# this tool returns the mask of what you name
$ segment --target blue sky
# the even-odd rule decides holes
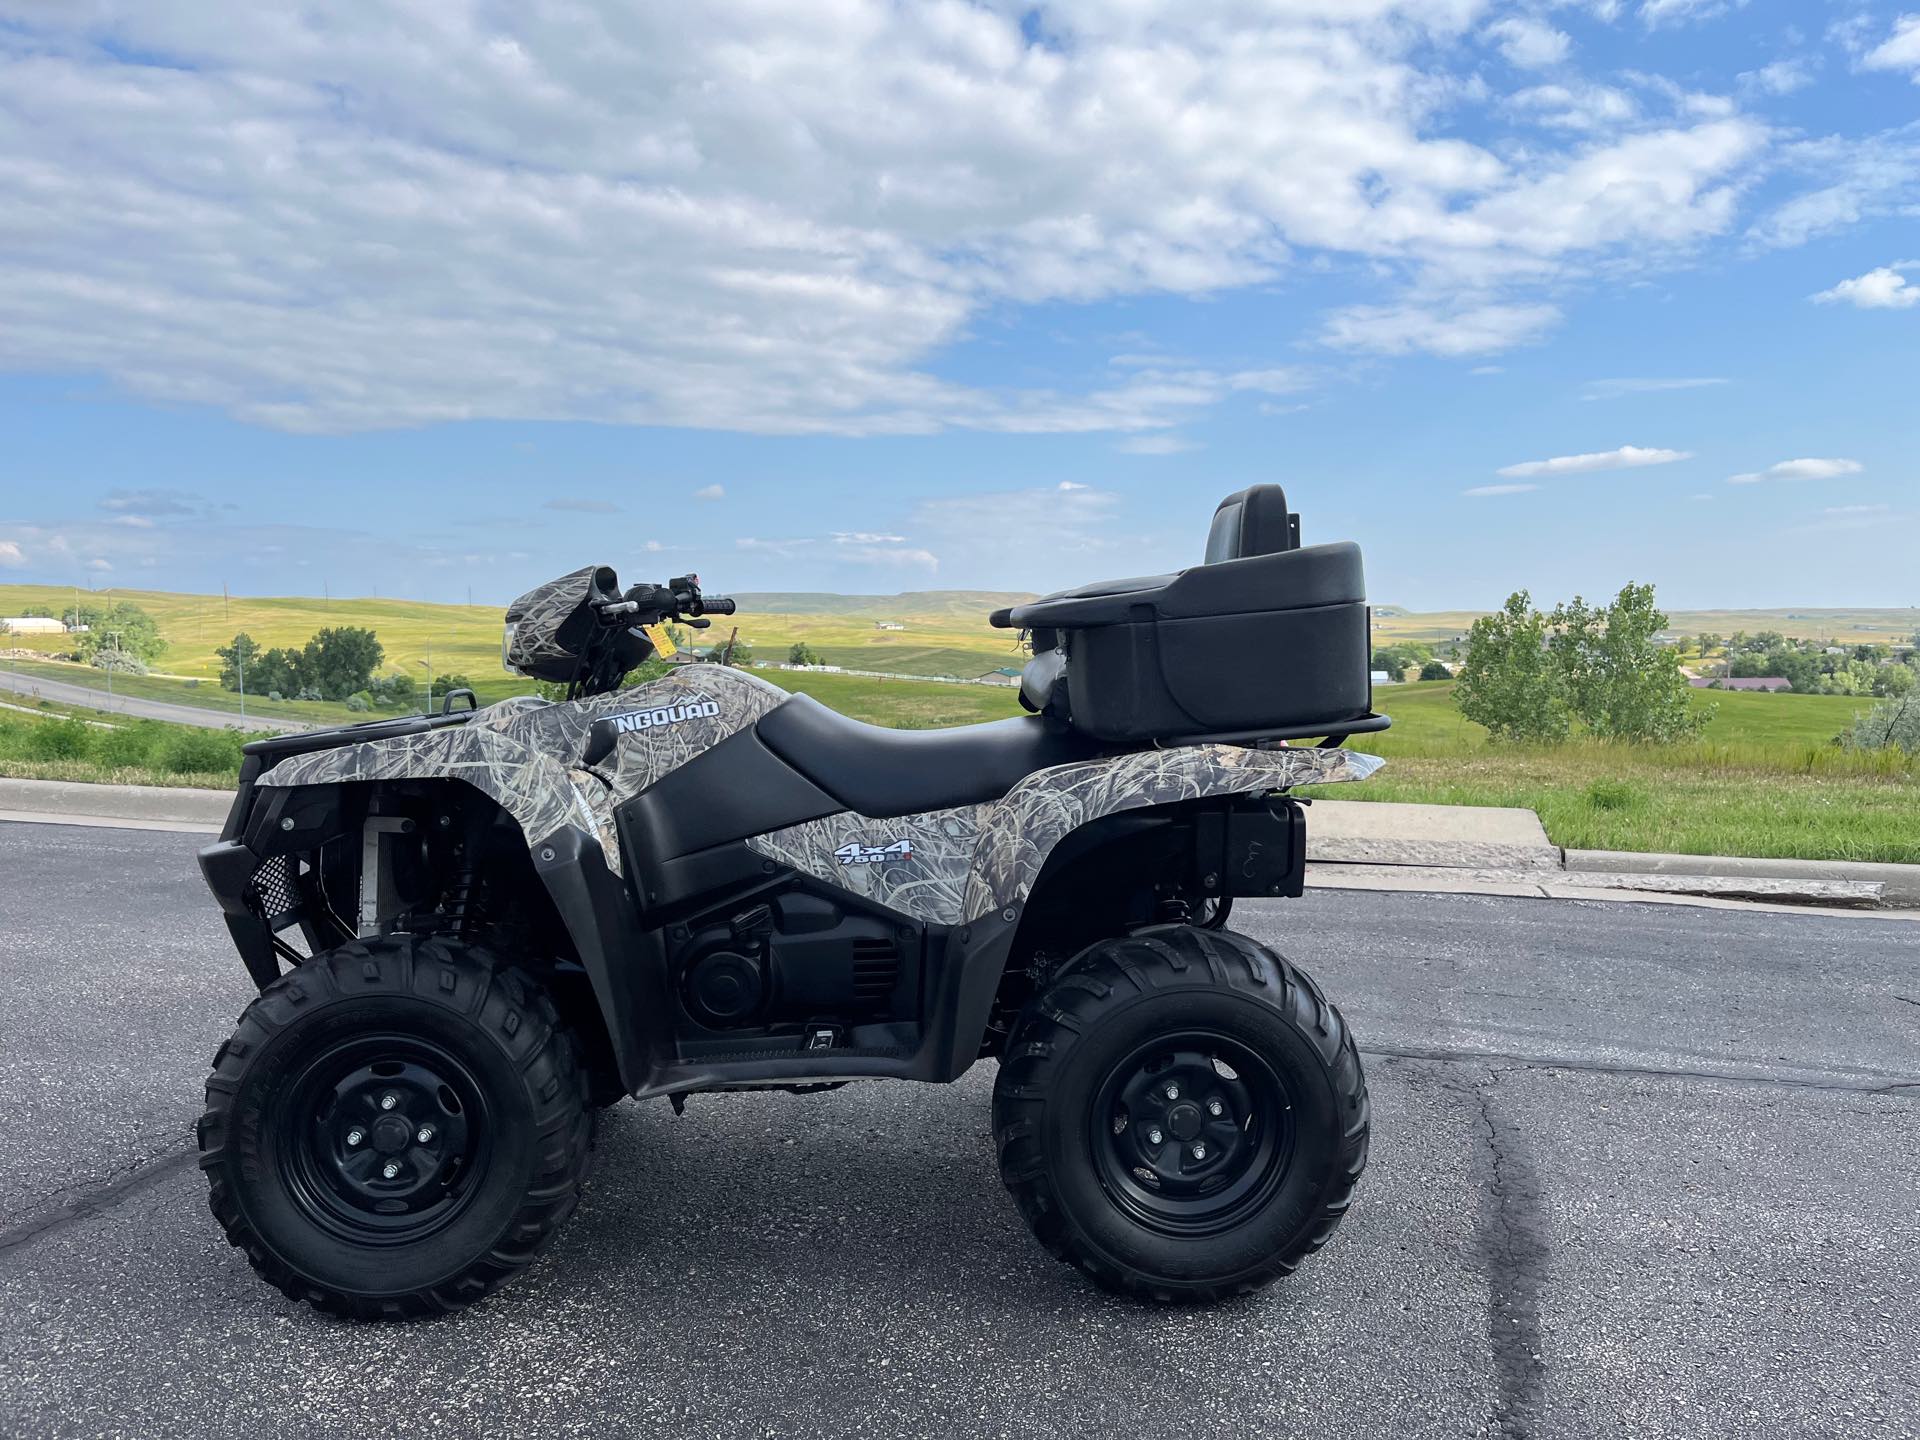
[[[252,7],[0,0],[0,580],[499,601],[580,562],[610,560],[633,578],[698,569],[714,589],[1043,589],[1192,562],[1214,501],[1249,482],[1285,483],[1312,539],[1360,539],[1375,600],[1423,608],[1488,607],[1522,585],[1549,599],[1651,579],[1671,607],[1920,603],[1920,17],[1895,5],[1642,0],[1059,4],[595,6]]]

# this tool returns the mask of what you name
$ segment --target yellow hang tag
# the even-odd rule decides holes
[[[655,622],[639,627],[652,643],[656,658],[666,659],[677,653],[677,648],[664,624]]]

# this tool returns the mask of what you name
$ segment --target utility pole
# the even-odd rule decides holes
[[[109,700],[108,713],[114,713],[114,699],[113,678],[120,651],[120,631],[106,632],[114,641],[114,647],[106,667],[107,673]]]
[[[244,726],[246,714],[246,695],[244,683],[244,647],[236,636],[234,647],[239,686],[240,716]]]

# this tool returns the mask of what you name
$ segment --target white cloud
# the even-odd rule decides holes
[[[1122,453],[1145,456],[1164,456],[1187,452],[1202,448],[1200,442],[1176,435],[1156,434],[1129,437],[1118,442],[1114,448]]]
[[[545,501],[542,508],[551,510],[592,514],[618,514],[621,507],[605,499],[566,497],[557,497]]]
[[[0,540],[0,566],[11,568],[23,567],[27,562],[25,555],[20,545],[13,540]]]
[[[712,502],[725,498],[726,492],[723,485],[716,483],[701,488],[693,492],[693,498],[698,501]]]
[[[1340,348],[1398,354],[1420,351],[1449,356],[1471,355],[1506,349],[1536,339],[1560,317],[1557,308],[1546,304],[1512,305],[1492,303],[1458,308],[1416,305],[1355,305],[1329,315],[1322,337],[1325,343]]]
[[[1823,513],[1830,516],[1869,515],[1887,512],[1891,507],[1885,504],[1860,504],[1839,506],[1823,507]]]
[[[1499,468],[1496,473],[1503,476],[1552,476],[1645,467],[1671,463],[1691,458],[1691,452],[1678,450],[1625,445],[1609,451],[1585,453],[1518,463]]]
[[[1614,128],[1636,119],[1639,112],[1636,100],[1625,91],[1606,85],[1581,83],[1572,85],[1553,84],[1534,86],[1508,96],[1507,105],[1547,125],[1571,130],[1600,130]]]
[[[1558,64],[1566,58],[1571,42],[1567,35],[1542,21],[1528,16],[1509,16],[1490,25],[1484,34],[1498,46],[1510,64],[1522,68],[1543,68]]]
[[[868,532],[835,532],[832,538],[837,545],[874,545],[905,544],[906,536]]]
[[[1772,62],[1754,71],[1742,72],[1738,77],[1741,88],[1751,94],[1781,96],[1793,93],[1813,84],[1815,63],[1803,57],[1791,57]]]
[[[1621,398],[1628,395],[1669,392],[1719,386],[1730,382],[1724,377],[1671,377],[1667,378],[1617,378],[1599,379],[1588,382],[1581,395],[1583,400],[1600,400]]]
[[[1652,29],[1671,24],[1681,24],[1717,18],[1732,8],[1744,8],[1748,0],[1642,0],[1639,13],[1647,28]]]
[[[86,563],[86,568],[91,571],[98,572],[110,572],[114,568],[111,562],[103,557],[96,556],[89,559]]]
[[[1893,30],[1889,37],[1861,58],[1860,65],[1866,69],[1906,70],[1916,83],[1920,83],[1920,14],[1903,14],[1895,20]]]
[[[1901,270],[1920,268],[1920,262],[1898,262],[1894,265],[1878,267],[1859,276],[1841,281],[1827,290],[1809,297],[1819,303],[1847,303],[1859,308],[1908,308],[1920,302],[1920,286],[1909,282]]]
[[[1758,219],[1747,232],[1757,244],[1767,247],[1790,247],[1861,222],[1906,213],[1920,201],[1920,121],[1864,137],[1829,136],[1791,144],[1779,153],[1781,166],[1814,182]]]
[[[1729,484],[1751,484],[1769,480],[1820,480],[1860,473],[1864,468],[1860,461],[1844,458],[1801,458],[1779,462],[1761,471],[1738,474],[1728,477]]]
[[[1656,265],[1729,226],[1740,187],[1764,157],[1766,130],[1737,116],[1685,122],[1594,149],[1542,130],[1497,151],[1464,136],[1472,77],[1440,69],[1483,18],[1478,0],[1313,0],[1233,10],[1231,23],[1178,0],[1060,5],[1031,25],[1026,6],[845,0],[835,5],[491,6],[368,0],[344,26],[327,7],[158,5],[126,0],[25,6],[13,0],[0,27],[0,175],[10,218],[0,243],[0,366],[106,375],[135,394],[293,430],[338,431],[484,417],[707,426],[773,433],[924,433],[954,426],[1013,432],[1155,430],[1224,400],[1234,386],[1064,380],[1056,390],[989,389],[942,378],[928,363],[993,307],[1138,295],[1206,295],[1274,279],[1305,253],[1374,263],[1383,310],[1333,317],[1329,333],[1361,348],[1473,353],[1532,340],[1555,316],[1531,286]]]
[[[1517,494],[1536,491],[1541,487],[1531,483],[1515,483],[1478,486],[1464,490],[1462,494],[1469,497],[1490,497]]]

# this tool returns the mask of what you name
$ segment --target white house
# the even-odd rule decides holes
[[[50,617],[26,616],[22,617],[0,617],[0,633],[8,633],[16,635],[39,634],[65,634],[68,627],[59,619]]]

